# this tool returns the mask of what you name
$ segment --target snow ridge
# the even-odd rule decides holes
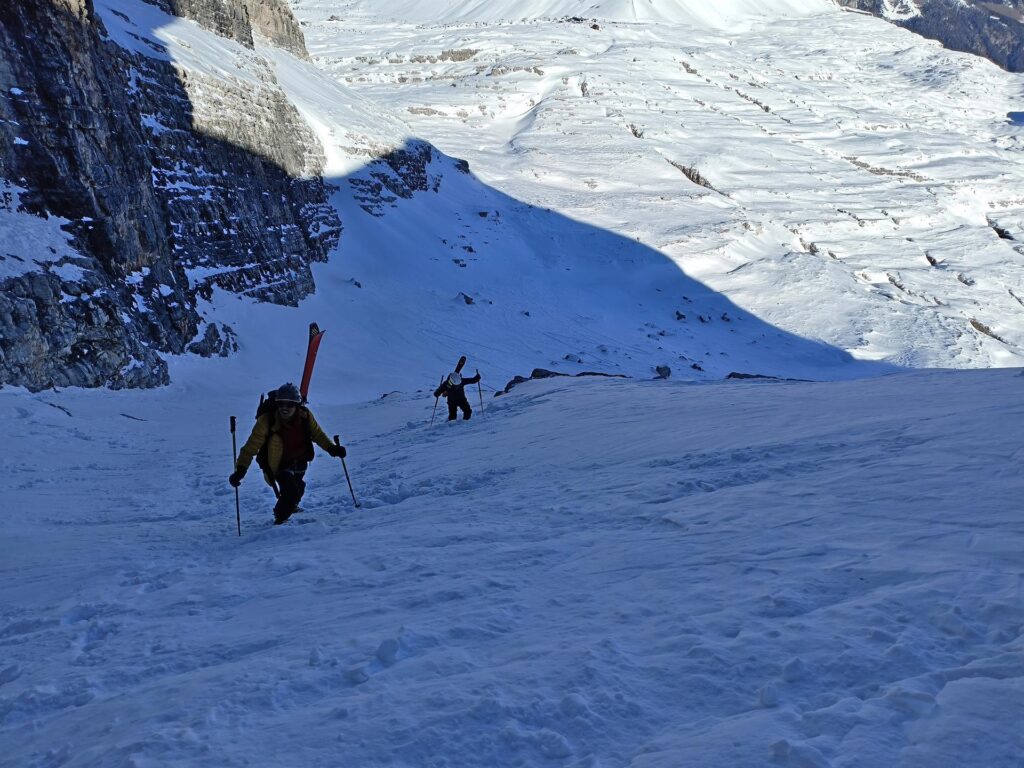
[[[442,0],[427,5],[417,0],[399,0],[380,4],[380,16],[411,22],[455,24],[552,19],[575,16],[620,22],[661,22],[699,27],[720,28],[731,27],[739,23],[821,14],[835,9],[829,0],[719,0],[709,3],[698,0],[603,0],[585,5],[569,0]]]

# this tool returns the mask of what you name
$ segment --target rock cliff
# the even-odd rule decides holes
[[[232,330],[203,321],[202,300],[216,286],[265,300],[293,305],[314,289],[309,263],[325,259],[340,235],[341,224],[328,202],[329,189],[320,176],[324,157],[314,136],[278,86],[268,65],[255,54],[243,63],[248,78],[220,78],[179,68],[142,29],[137,37],[154,50],[150,57],[111,41],[90,0],[21,0],[0,5],[0,229],[9,235],[0,246],[0,382],[36,390],[54,386],[154,386],[168,382],[164,353],[228,354],[234,347]],[[251,47],[253,30],[305,50],[297,27],[283,5],[265,0],[162,0],[167,6]],[[34,238],[16,236],[39,229]]]
[[[284,0],[151,0],[172,15],[191,19],[217,34],[236,40],[249,48],[253,48],[253,32],[260,34],[273,44],[303,58],[309,59],[301,29]]]

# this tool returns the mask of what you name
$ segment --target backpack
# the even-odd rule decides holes
[[[257,407],[255,416],[257,420],[262,416],[268,413],[272,413],[276,405],[276,389],[270,391],[265,395],[261,393],[258,407]],[[260,469],[269,473],[268,450],[269,439],[260,448],[256,455],[255,460]]]
[[[274,409],[276,405],[276,389],[270,391],[265,395],[261,392],[259,404],[256,411],[255,416],[256,419]]]

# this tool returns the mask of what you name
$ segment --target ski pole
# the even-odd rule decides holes
[[[352,499],[355,507],[360,508],[360,503],[356,498],[347,468],[347,465],[343,456],[341,460]],[[334,443],[340,447],[339,436],[335,434],[334,439]]]
[[[232,438],[233,458],[234,463],[233,466],[237,468],[236,426],[236,416],[230,416],[230,426]],[[235,485],[236,505],[236,520],[239,538],[241,536],[240,521],[240,510],[239,489]]]
[[[430,425],[432,427],[440,395],[435,395],[435,403],[431,418]],[[439,388],[443,385],[444,381],[444,377],[443,375],[439,383]]]
[[[478,386],[478,392],[480,400],[481,416],[484,412],[484,405],[482,395],[482,389],[479,378],[477,382]],[[479,376],[479,372],[477,369],[477,376]]]

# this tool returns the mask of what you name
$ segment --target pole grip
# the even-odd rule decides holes
[[[234,416],[230,416],[230,429],[233,435],[236,431],[236,417]]]

